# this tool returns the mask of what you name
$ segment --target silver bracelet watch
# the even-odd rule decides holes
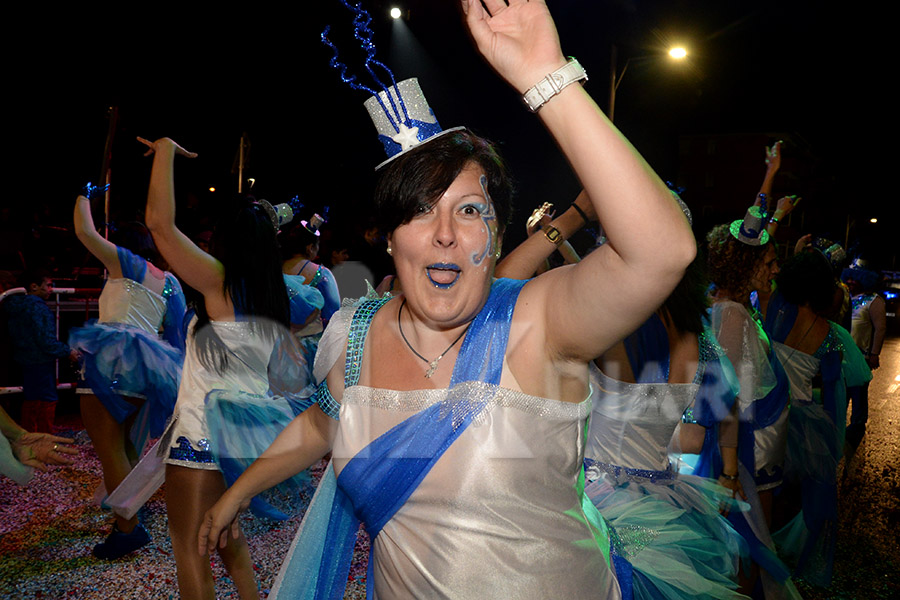
[[[573,83],[582,80],[587,81],[588,77],[585,70],[574,57],[569,57],[568,62],[564,66],[549,74],[524,93],[523,100],[531,112],[536,112],[550,99],[561,92],[564,88]]]

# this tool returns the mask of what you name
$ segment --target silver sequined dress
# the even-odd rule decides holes
[[[490,393],[489,405],[444,453],[404,505],[389,520],[371,545],[376,598],[506,598],[543,600],[550,598],[620,598],[619,590],[604,554],[609,544],[592,507],[583,508],[579,486],[590,400],[575,404],[536,397],[479,382],[467,382],[472,394]],[[347,388],[343,395],[339,429],[332,454],[336,473],[375,438],[412,415],[446,398],[448,390],[395,391],[355,385]],[[343,349],[346,331],[352,309],[344,309],[334,316],[322,344]]]

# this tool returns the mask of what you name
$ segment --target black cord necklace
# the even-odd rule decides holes
[[[439,362],[450,350],[465,334],[471,324],[471,321],[460,334],[438,357],[431,361],[415,350],[406,337],[402,329],[401,317],[402,311],[406,303],[405,297],[398,311],[398,327],[403,340],[411,351],[419,358],[430,365],[425,374],[425,378],[431,378],[436,370]]]

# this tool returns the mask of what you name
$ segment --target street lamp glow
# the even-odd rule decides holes
[[[871,218],[870,221],[870,223],[877,223],[878,221],[878,219],[876,218]]]
[[[685,58],[687,55],[687,50],[683,47],[674,47],[669,50],[669,55],[674,59],[680,60]]]
[[[390,16],[395,19],[399,19],[402,15],[402,12],[400,8],[394,7],[390,9]]]

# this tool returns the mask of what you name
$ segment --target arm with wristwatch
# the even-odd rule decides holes
[[[581,260],[566,240],[583,227],[596,220],[594,209],[585,191],[582,191],[568,209],[548,223],[542,223],[552,205],[545,204],[534,211],[527,224],[529,231],[540,225],[540,230],[532,235],[504,258],[497,266],[495,272],[495,276],[519,279],[531,278],[554,250],[559,250],[568,265]]]

